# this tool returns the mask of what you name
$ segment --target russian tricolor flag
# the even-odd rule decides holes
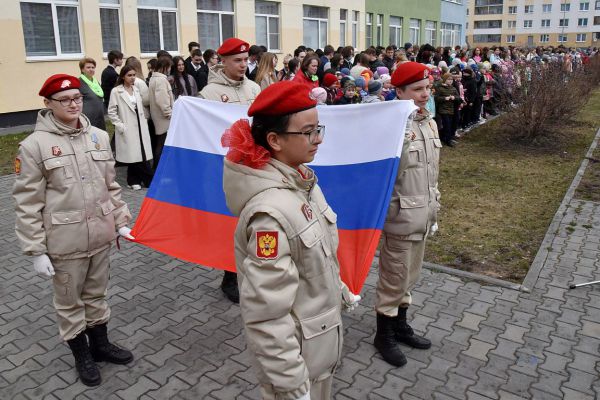
[[[233,238],[237,220],[227,209],[222,185],[224,149],[220,143],[222,133],[236,120],[247,117],[247,106],[215,102],[189,97],[180,97],[175,104],[167,139],[156,175],[143,203],[132,233],[137,242],[172,256],[204,266],[233,271],[235,267]],[[340,240],[338,255],[340,261],[342,278],[354,293],[359,293],[368,274],[383,226],[398,167],[407,118],[416,107],[409,101],[392,101],[383,103],[336,106],[319,106],[319,120],[326,128],[326,135],[311,166],[316,172],[319,184],[329,204],[337,214]]]

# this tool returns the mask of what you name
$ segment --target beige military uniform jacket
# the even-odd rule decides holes
[[[235,252],[241,311],[247,339],[259,380],[265,391],[277,399],[297,399],[310,390],[310,384],[331,377],[340,360],[342,345],[341,304],[349,292],[339,275],[339,266],[336,254],[338,245],[337,216],[326,202],[313,173],[309,168],[302,166],[306,180],[295,170],[276,160],[272,160],[264,168],[259,170],[226,161],[224,168],[224,187],[228,207],[239,219],[235,235]]]
[[[411,132],[407,133],[404,143],[403,151],[384,227],[384,232],[400,236],[405,240],[423,240],[431,227],[437,220],[437,213],[440,207],[440,193],[438,189],[439,159],[442,145],[438,133],[437,126],[430,113],[424,109],[420,109],[413,120]]]
[[[25,255],[37,255],[46,254],[57,259],[69,259],[89,257],[107,248],[116,235],[117,229],[128,224],[131,218],[127,204],[121,200],[121,188],[115,180],[114,162],[107,133],[92,126],[83,114],[80,118],[81,129],[73,129],[57,121],[50,110],[44,109],[39,112],[34,132],[21,142],[16,163],[16,179],[13,192],[16,203],[16,234]]]
[[[199,94],[199,97],[214,101],[247,105],[251,105],[254,100],[261,90],[259,85],[245,77],[240,81],[230,79],[225,75],[223,65],[215,65],[209,70],[208,83]]]

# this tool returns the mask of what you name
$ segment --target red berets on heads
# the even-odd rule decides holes
[[[218,49],[217,52],[220,56],[225,56],[234,55],[246,52],[248,52],[250,45],[246,42],[240,39],[236,38],[230,38],[225,40]]]
[[[426,65],[420,63],[414,62],[404,62],[397,67],[393,74],[391,78],[391,84],[396,87],[400,87],[429,78],[430,72]]]
[[[281,81],[268,86],[265,90],[261,91],[248,110],[248,116],[260,115],[273,116],[282,116],[306,110],[314,107],[318,104],[310,95],[310,89],[307,85],[292,81]]]
[[[338,80],[336,76],[330,73],[326,73],[323,78],[323,86],[328,87],[329,87],[335,83],[339,81]]]
[[[73,76],[65,74],[56,74],[49,77],[44,83],[42,87],[39,92],[39,96],[48,97],[58,92],[70,89],[80,89],[80,83],[79,79]]]

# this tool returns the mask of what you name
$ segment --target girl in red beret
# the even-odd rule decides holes
[[[325,127],[319,124],[316,102],[309,95],[308,86],[292,81],[284,81],[272,85],[260,93],[248,111],[253,120],[238,120],[223,134],[222,145],[229,148],[224,164],[223,184],[228,208],[239,219],[234,238],[241,312],[250,352],[264,399],[330,400],[334,369],[339,365],[342,345],[341,307],[354,308],[361,297],[352,295],[340,278],[337,256],[338,236],[335,213],[327,203],[312,169],[305,165],[313,160],[324,137]]]

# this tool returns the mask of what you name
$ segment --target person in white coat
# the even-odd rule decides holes
[[[153,176],[153,172],[150,162],[152,155],[151,144],[147,121],[144,112],[143,100],[139,91],[135,85],[136,72],[132,65],[126,65],[121,69],[116,88],[111,92],[108,109],[108,115],[115,128],[116,160],[124,164],[128,164],[127,177],[127,185],[134,190],[142,189],[142,185],[149,187]]]

